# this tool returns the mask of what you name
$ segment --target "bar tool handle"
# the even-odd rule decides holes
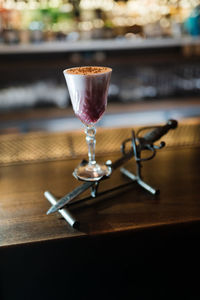
[[[178,125],[178,122],[175,120],[172,119],[168,120],[167,124],[163,126],[160,126],[151,131],[146,134],[143,138],[144,139],[146,143],[152,144],[158,140],[164,135],[171,129],[175,129]]]

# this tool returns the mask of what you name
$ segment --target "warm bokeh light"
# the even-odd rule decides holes
[[[36,30],[42,31],[40,39],[45,40],[47,35],[43,35],[44,32],[53,32],[51,39],[57,39],[57,33],[59,33],[59,39],[65,39],[74,32],[78,33],[76,39],[109,38],[114,38],[120,36],[127,36],[128,33],[138,34],[143,37],[181,36],[183,29],[181,26],[190,15],[193,9],[199,4],[199,0],[131,0],[125,1],[103,0],[82,0],[78,1],[62,0],[5,0],[0,2],[0,35],[2,30],[19,30],[17,31],[27,30],[32,32]],[[132,27],[140,27],[140,30],[135,28]],[[76,37],[73,34],[73,39]]]

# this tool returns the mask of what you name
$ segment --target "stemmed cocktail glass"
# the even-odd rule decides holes
[[[85,125],[86,141],[88,145],[88,156],[89,160],[87,164],[82,165],[80,164],[74,171],[75,176],[82,180],[91,181],[96,181],[100,179],[104,176],[109,176],[111,172],[111,168],[103,164],[97,164],[95,158],[95,147],[96,141],[95,136],[96,132],[95,125],[104,113],[107,103],[107,98],[109,85],[112,69],[107,67],[99,67],[90,66],[86,67],[80,67],[72,68],[64,70],[64,74],[67,84],[73,108],[75,114],[82,122]]]

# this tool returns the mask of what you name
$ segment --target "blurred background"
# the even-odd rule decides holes
[[[0,0],[0,134],[17,132],[40,131],[59,131],[80,128],[80,122],[74,117],[65,80],[62,71],[67,68],[84,65],[101,65],[113,68],[112,78],[109,91],[107,112],[100,122],[98,126],[126,126],[162,122],[169,118],[199,117],[200,113],[200,7],[199,0],[88,0]]]

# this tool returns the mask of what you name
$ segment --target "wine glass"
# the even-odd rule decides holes
[[[104,164],[97,164],[95,158],[95,147],[96,141],[95,136],[96,132],[95,125],[99,120],[103,114],[105,110],[107,103],[107,98],[109,85],[112,69],[107,67],[84,66],[86,67],[78,67],[67,69],[63,71],[67,84],[73,108],[75,114],[81,121],[85,125],[86,141],[88,145],[88,155],[89,161],[85,164],[80,164],[74,171],[74,175],[78,178],[82,180],[91,181],[96,181],[100,179],[104,176],[109,176],[111,173],[111,167],[107,166]]]

